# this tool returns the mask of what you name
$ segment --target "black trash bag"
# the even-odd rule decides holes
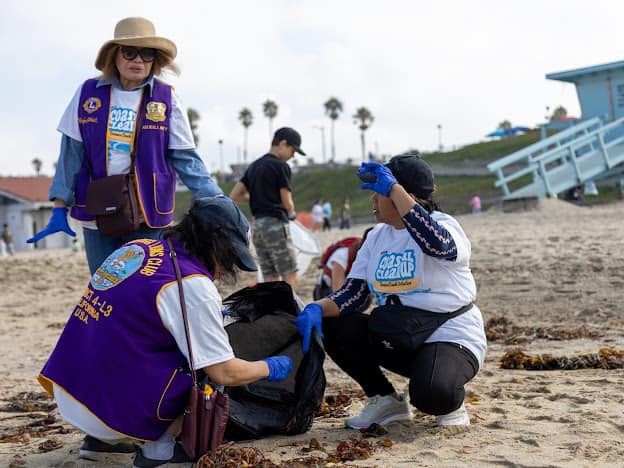
[[[235,387],[226,387],[225,392],[230,396],[230,414],[225,434],[226,440],[238,440],[255,439],[274,434],[294,435],[306,432],[312,426],[314,415],[322,403],[326,384],[323,368],[325,354],[322,342],[315,332],[307,355],[302,353],[302,338],[296,330],[295,318],[301,310],[290,286],[282,281],[257,284],[235,292],[223,301],[224,307],[236,322],[228,324],[225,328],[236,357],[248,360],[256,360],[275,355],[287,355],[293,360],[293,370],[287,379],[281,382],[262,381]]]

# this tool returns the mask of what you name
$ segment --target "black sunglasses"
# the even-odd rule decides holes
[[[134,60],[139,54],[143,62],[153,62],[157,54],[157,50],[153,48],[139,48],[131,46],[121,46],[121,51],[123,58],[129,61]]]

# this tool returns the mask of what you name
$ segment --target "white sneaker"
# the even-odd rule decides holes
[[[470,419],[466,409],[464,402],[460,407],[452,412],[444,415],[437,416],[437,426],[470,426]]]
[[[364,408],[359,415],[345,419],[345,426],[356,429],[364,429],[373,424],[384,425],[396,421],[411,419],[411,414],[407,402],[402,394],[399,400],[392,395],[383,396],[377,395],[368,399]]]

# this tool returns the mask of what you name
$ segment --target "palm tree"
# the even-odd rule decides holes
[[[512,128],[512,125],[510,121],[509,120],[505,120],[501,122],[498,125],[497,129],[504,130],[508,130]]]
[[[42,165],[43,164],[42,160],[38,158],[34,158],[31,162],[35,171],[36,175],[39,176],[41,171]]]
[[[558,120],[565,119],[567,116],[567,110],[562,106],[557,106],[559,107],[555,108],[551,117],[551,120]]]
[[[244,163],[248,162],[247,161],[247,147],[248,127],[252,125],[253,121],[253,114],[248,108],[244,107],[239,113],[238,118],[244,128],[244,142],[243,155]]]
[[[359,107],[353,116],[354,122],[357,125],[361,132],[362,157],[362,161],[366,160],[365,132],[370,126],[374,120],[374,118],[370,111],[365,107]]]
[[[268,118],[269,124],[269,137],[272,137],[272,120],[276,117],[278,110],[278,106],[273,100],[267,99],[263,104],[263,110],[264,116]]]
[[[343,112],[343,105],[341,101],[335,97],[330,97],[324,104],[325,109],[325,113],[331,120],[331,160],[334,161],[336,156],[335,149],[334,125],[342,110]]]
[[[199,137],[197,133],[198,124],[197,123],[201,117],[199,113],[193,108],[187,108],[187,114],[192,133],[195,145],[196,147],[199,141]]]

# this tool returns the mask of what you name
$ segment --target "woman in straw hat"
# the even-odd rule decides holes
[[[196,197],[213,196],[223,193],[218,185],[214,182],[196,151],[193,137],[187,117],[173,88],[157,78],[166,68],[177,73],[177,68],[173,61],[177,53],[176,45],[170,40],[156,35],[153,23],[144,18],[132,17],[121,20],[116,25],[113,39],[102,44],[95,61],[95,67],[102,72],[99,77],[85,81],[78,89],[64,113],[58,128],[62,135],[60,155],[48,198],[54,202],[52,216],[47,226],[27,242],[32,243],[52,233],[63,232],[75,236],[67,221],[67,210],[71,206],[71,216],[82,224],[88,264],[92,275],[111,252],[126,242],[138,238],[157,238],[160,230],[173,222],[176,178],[176,173]],[[116,238],[104,236],[98,230],[94,217],[87,211],[86,194],[91,180],[134,172],[133,182],[137,191],[141,224],[138,231]]]

